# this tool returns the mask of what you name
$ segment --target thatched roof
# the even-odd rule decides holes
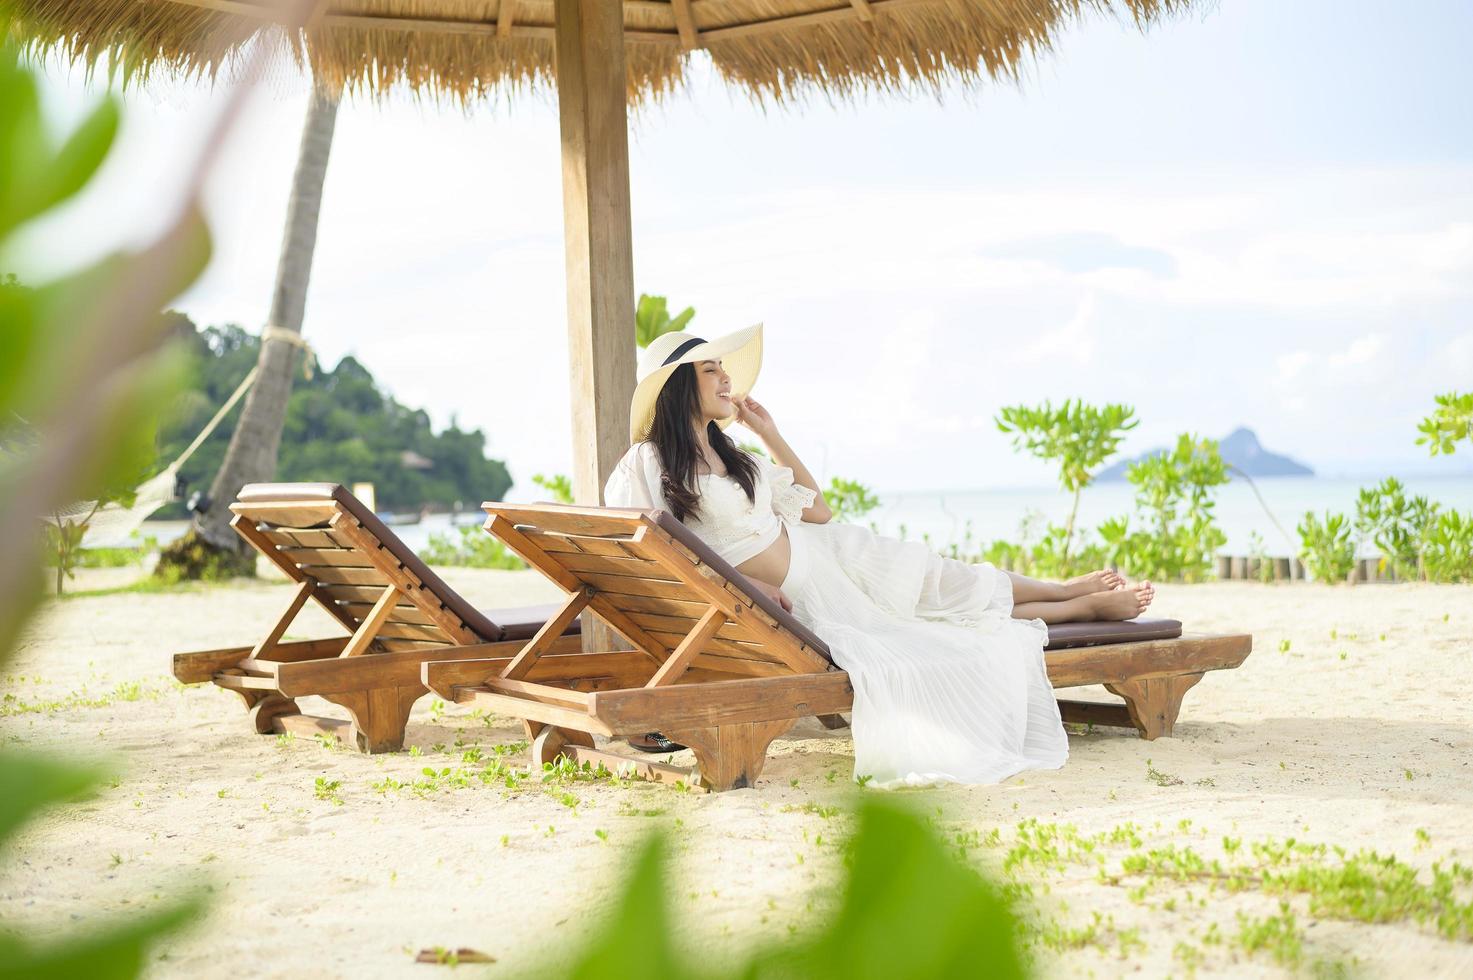
[[[951,80],[974,84],[988,77],[1011,77],[1070,22],[1088,12],[1113,13],[1144,27],[1163,14],[1192,5],[1192,0],[627,0],[623,3],[630,96],[635,103],[668,92],[681,84],[691,51],[704,48],[722,78],[763,101],[781,101],[813,92],[842,96],[865,90],[938,89]],[[252,37],[291,47],[324,83],[381,93],[401,83],[418,92],[470,101],[498,90],[551,82],[553,70],[553,0],[327,0],[305,32],[288,34],[272,24],[270,0],[0,0],[12,8],[12,31],[31,46],[90,63],[108,55],[133,80],[161,72],[214,76]]]

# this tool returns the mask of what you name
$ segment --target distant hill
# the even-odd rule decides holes
[[[1261,444],[1253,431],[1241,426],[1220,441],[1220,451],[1224,461],[1254,478],[1288,476],[1314,476],[1313,469],[1289,457],[1269,452]],[[1098,482],[1125,481],[1127,467],[1132,463],[1164,454],[1166,449],[1155,449],[1128,460],[1118,461],[1100,472],[1094,479]]]

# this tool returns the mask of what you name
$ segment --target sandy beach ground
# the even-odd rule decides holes
[[[684,948],[718,957],[813,926],[829,908],[854,800],[851,741],[808,720],[776,744],[757,788],[707,796],[647,784],[487,785],[474,778],[497,748],[520,741],[519,725],[423,698],[412,718],[407,753],[368,757],[309,741],[251,735],[238,697],[209,685],[181,688],[168,673],[171,652],[255,642],[289,598],[283,584],[260,582],[153,593],[123,592],[51,602],[33,623],[7,673],[0,738],[117,764],[117,785],[29,826],[4,859],[0,922],[42,938],[154,905],[196,881],[213,889],[208,918],[158,949],[151,976],[426,976],[412,954],[425,947],[475,947],[498,961],[457,974],[510,975],[544,957],[567,960],[612,898],[611,881],[636,842],[657,825],[673,833],[675,934]],[[1256,885],[1234,893],[1202,873],[1176,881],[1124,872],[1125,859],[1171,844],[1212,860],[1245,861],[1256,843],[1306,842],[1393,855],[1429,880],[1433,862],[1473,864],[1473,588],[1413,585],[1342,588],[1235,583],[1162,588],[1154,611],[1205,631],[1251,631],[1256,650],[1241,670],[1212,674],[1188,695],[1175,738],[1146,742],[1116,730],[1074,735],[1067,767],[994,785],[902,793],[980,868],[1008,872],[1044,922],[1036,950],[1041,970],[1050,975],[1270,975],[1331,969],[1387,976],[1473,976],[1473,945],[1399,912],[1380,924],[1345,920],[1321,895],[1277,894]],[[451,570],[445,576],[475,602],[488,607],[557,598],[536,573]],[[1050,826],[1057,861],[1017,842],[1039,836],[1031,821]],[[334,634],[323,614],[293,628],[295,637]],[[1339,865],[1331,850],[1301,860]],[[1453,897],[1473,901],[1467,879]]]

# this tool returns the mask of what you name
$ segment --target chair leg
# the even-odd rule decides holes
[[[793,726],[793,718],[773,721],[735,724],[704,728],[664,732],[667,737],[691,748],[697,759],[696,779],[706,788],[716,792],[753,786],[761,774],[770,742]]]
[[[1109,691],[1124,699],[1132,722],[1143,739],[1149,740],[1172,735],[1184,694],[1202,678],[1201,672],[1171,676],[1122,681],[1105,685]]]
[[[561,755],[565,755],[564,748],[570,746],[594,747],[593,737],[585,732],[532,722],[527,722],[529,731],[535,730],[531,748],[531,759],[535,768],[551,762]]]
[[[274,730],[273,723],[277,718],[290,715],[297,715],[302,713],[294,700],[273,692],[258,692],[266,694],[251,708],[250,719],[257,734],[272,734]]]
[[[368,755],[402,750],[407,719],[415,702],[429,690],[421,685],[410,685],[321,695],[326,699],[345,708],[353,721],[353,737],[357,749]]]

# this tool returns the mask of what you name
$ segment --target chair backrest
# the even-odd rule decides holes
[[[708,549],[701,540],[666,512],[544,504],[529,505],[489,502],[483,505],[489,516],[486,527],[525,560],[570,593],[589,591],[589,608],[637,646],[664,660],[714,607],[725,614],[726,621],[702,647],[690,667],[753,676],[820,672],[833,668],[828,649],[822,640],[755,588],[747,578]]]
[[[433,572],[382,521],[341,485],[322,483],[247,484],[232,505],[233,528],[294,581],[314,581],[313,598],[349,630],[356,630],[392,585],[399,593],[375,640],[376,648],[392,651],[499,641],[504,630],[470,605]]]

